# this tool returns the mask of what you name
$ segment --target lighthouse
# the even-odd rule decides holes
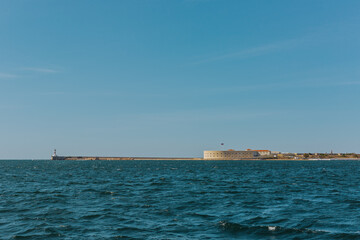
[[[52,156],[51,155],[51,160],[59,160],[57,158],[56,149],[54,149],[54,152]]]

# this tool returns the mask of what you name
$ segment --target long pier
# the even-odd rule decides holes
[[[202,158],[183,158],[163,157],[106,157],[86,156],[58,156],[56,155],[51,157],[51,160],[111,160],[109,161],[114,160],[205,160]]]

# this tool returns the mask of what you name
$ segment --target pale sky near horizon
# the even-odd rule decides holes
[[[360,152],[359,139],[360,107],[360,1],[354,0],[272,0],[225,1],[219,0],[130,0],[126,1],[108,0],[2,0],[0,7],[0,159],[49,158],[55,147],[60,155],[72,155],[201,157],[203,150],[223,149],[219,143],[225,143],[224,149],[266,149],[289,152]]]

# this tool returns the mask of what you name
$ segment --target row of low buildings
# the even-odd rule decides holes
[[[265,158],[272,157],[277,153],[273,153],[269,150],[256,150],[248,149],[245,151],[236,151],[232,149],[228,149],[230,150],[222,151],[204,151],[204,159],[207,160],[235,160],[248,159]]]

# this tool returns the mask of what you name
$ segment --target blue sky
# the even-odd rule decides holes
[[[329,0],[275,1],[167,0],[140,1],[50,0],[3,0],[0,4],[0,159],[48,158],[56,147],[59,155],[152,156],[202,156],[202,151],[221,149],[220,142],[226,143],[224,148],[243,149],[266,149],[290,152],[359,152],[360,92],[360,2],[356,0],[335,1]]]

